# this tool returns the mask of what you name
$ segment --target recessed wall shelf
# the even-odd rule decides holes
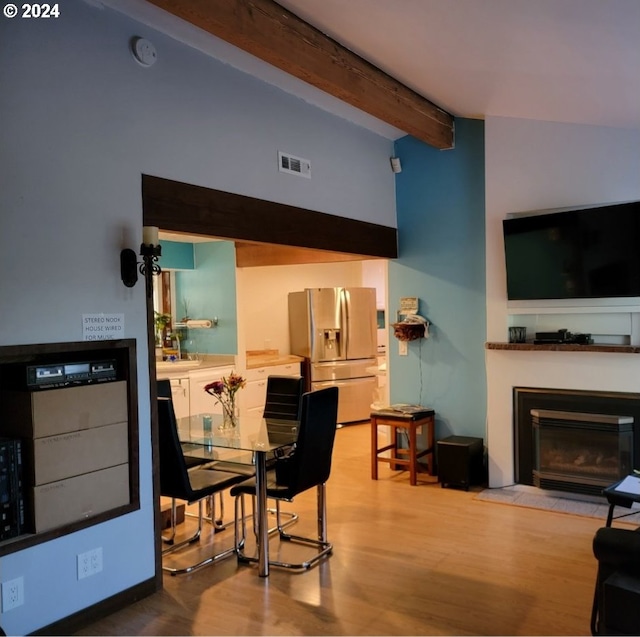
[[[539,351],[579,352],[606,353],[640,354],[640,346],[621,345],[595,344],[590,345],[554,343],[547,344],[517,343],[487,342],[484,347],[489,350]]]
[[[0,346],[0,386],[1,402],[0,437],[20,439],[24,461],[21,487],[9,491],[8,511],[17,506],[20,515],[11,517],[16,535],[8,532],[0,543],[0,557],[109,520],[140,508],[139,481],[139,451],[136,343],[134,339]],[[83,375],[83,380],[56,375],[57,368],[76,367],[83,361],[109,362],[115,370],[115,378],[96,380]],[[49,385],[34,386],[36,376],[27,375],[27,366],[40,366],[54,374]],[[77,445],[99,445],[101,453],[88,453]],[[63,492],[70,501],[63,506],[56,500]],[[93,488],[97,496],[88,499],[84,494]],[[69,493],[81,493],[82,497],[73,498]],[[58,461],[50,461],[53,453]],[[20,484],[14,478],[12,484]]]

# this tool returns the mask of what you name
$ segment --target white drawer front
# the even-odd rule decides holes
[[[265,366],[265,367],[250,369],[246,370],[244,376],[248,382],[256,381],[264,379],[265,380],[271,372],[269,371],[273,368]]]
[[[256,380],[266,379],[270,375],[287,375],[296,376],[300,375],[300,363],[290,363],[281,365],[265,366],[246,370],[245,377],[248,382]]]
[[[244,408],[249,409],[260,407],[264,407],[266,397],[267,379],[248,382],[245,386],[239,393],[242,398],[242,404]]]
[[[281,365],[271,367],[269,374],[271,375],[300,376],[300,363],[291,363],[287,364]]]

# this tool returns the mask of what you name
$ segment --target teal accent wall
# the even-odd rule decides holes
[[[396,175],[397,218],[399,241],[399,258],[389,263],[389,299],[390,323],[394,323],[401,296],[419,297],[419,312],[431,322],[430,338],[408,342],[408,356],[399,356],[399,343],[390,331],[390,394],[392,403],[418,403],[432,407],[436,412],[436,439],[452,435],[485,437],[486,407],[486,379],[484,349],[486,334],[485,256],[484,123],[478,120],[456,119],[455,149],[440,151],[408,136],[396,141],[395,153],[401,160],[402,172]]]
[[[176,316],[181,317],[185,316],[185,299],[187,304],[189,317],[193,319],[211,319],[218,317],[218,326],[208,329],[191,329],[187,331],[183,346],[187,352],[232,355],[237,354],[237,322],[235,260],[235,247],[233,242],[225,241],[215,241],[194,244],[193,249],[195,270],[191,271],[176,271]]]
[[[194,270],[194,247],[192,243],[174,242],[161,240],[162,255],[159,259],[159,264],[162,269],[183,269]]]

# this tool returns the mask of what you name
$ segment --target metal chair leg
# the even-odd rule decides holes
[[[297,522],[299,516],[296,512],[282,511],[280,505],[280,501],[276,500],[275,502],[276,506],[275,509],[271,508],[267,509],[268,513],[276,515],[276,527],[271,527],[268,532],[272,534],[279,532]],[[287,515],[289,519],[283,523],[281,517]]]
[[[246,524],[245,507],[244,496],[242,495],[236,497],[234,505],[234,545],[237,554],[244,547],[246,540]],[[240,536],[238,525],[239,519],[241,522],[242,535]],[[240,516],[238,510],[240,507]]]
[[[233,522],[231,521],[224,523],[224,500],[223,493],[218,494],[220,506],[220,516],[211,515],[211,510],[215,508],[215,504],[213,499],[216,495],[210,496],[207,500],[207,509],[206,513],[203,517],[203,520],[212,524],[216,530],[223,530],[229,527]],[[186,512],[185,515],[189,517],[197,517],[195,513]]]
[[[318,540],[323,543],[327,543],[326,502],[326,485],[322,484],[317,486],[317,501],[318,523]]]
[[[198,501],[199,512],[198,521],[198,528],[194,535],[176,544],[174,542],[176,531],[176,511],[175,498],[172,502],[171,520],[172,528],[172,535],[170,540],[164,540],[171,545],[167,548],[163,549],[162,554],[168,554],[182,547],[195,542],[198,541],[201,535],[202,527],[202,500]]]
[[[236,553],[236,545],[212,555],[194,564],[180,568],[174,568],[163,564],[162,569],[173,576],[192,572],[203,567],[217,562]],[[198,503],[198,531],[193,537],[178,544],[176,544],[162,551],[163,555],[170,553],[181,547],[194,542],[199,539],[201,533],[203,516],[202,499]],[[215,520],[215,501],[211,501],[211,517]]]
[[[268,561],[270,565],[293,570],[308,570],[322,558],[332,553],[332,544],[327,541],[326,506],[326,485],[322,484],[317,486],[317,505],[318,539],[308,538],[284,532],[278,513],[280,501],[276,500],[276,506],[277,526],[272,530],[279,533],[280,540],[304,544],[315,548],[319,551],[309,559],[299,563],[294,563],[272,560]],[[237,530],[238,518],[238,500],[244,496],[240,495],[236,498],[236,515],[235,519],[236,525],[235,542],[238,561],[252,563],[259,561],[256,557],[247,556],[243,551],[245,537],[245,528],[244,507],[242,511],[242,525],[243,533],[241,541]],[[285,525],[293,523],[289,520]]]
[[[271,536],[277,533],[297,522],[299,515],[294,512],[282,511],[280,507],[280,501],[276,500],[275,503],[275,508],[268,508],[267,513],[276,516],[276,526],[269,527],[268,531],[268,535]],[[253,528],[254,536],[257,537],[257,519],[255,509],[255,505],[256,501],[254,496],[252,496],[252,511],[251,516],[253,520]],[[289,518],[286,522],[282,522],[282,516],[286,516]]]

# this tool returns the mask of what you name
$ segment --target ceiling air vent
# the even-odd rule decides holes
[[[310,161],[285,153],[278,151],[278,163],[280,172],[311,178],[310,165]]]

